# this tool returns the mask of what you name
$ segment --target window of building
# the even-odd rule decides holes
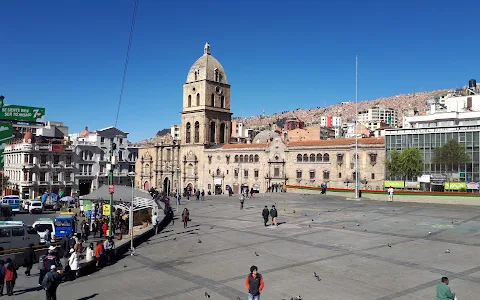
[[[211,164],[212,162],[212,156],[209,155],[208,158],[208,163]]]
[[[41,155],[40,159],[40,163],[42,164],[46,164],[47,162],[47,155]]]
[[[323,156],[323,161],[325,162],[329,162],[329,154],[327,153],[326,152]]]
[[[53,158],[53,163],[55,164],[59,164],[60,160],[60,156],[58,155],[54,155]]]
[[[185,139],[186,143],[190,143],[191,141],[190,137],[191,133],[191,124],[188,122],[186,125],[186,134]]]
[[[222,94],[221,99],[221,103],[220,104],[221,108],[225,108],[225,98]]]
[[[254,170],[254,177],[257,178],[259,177],[259,170]]]
[[[298,154],[297,157],[297,162],[302,162],[302,154]]]
[[[248,176],[248,171],[246,168],[244,171],[244,177],[247,178]]]
[[[100,141],[102,144],[105,142],[105,138],[103,137],[102,138],[101,136]]]
[[[234,157],[234,163],[238,163],[239,161],[239,157],[240,156],[236,155]]]
[[[301,170],[297,170],[296,175],[297,175],[297,179],[301,179],[302,177],[302,171]]]
[[[309,172],[310,178],[310,180],[314,180],[315,178],[315,172],[316,171],[312,170]]]
[[[124,159],[123,155],[123,151],[119,151],[118,153],[118,157],[119,161],[123,161]]]
[[[230,161],[230,156],[228,155],[226,156],[226,163],[229,164]],[[228,171],[227,171],[228,172]],[[227,173],[228,174],[228,173]]]
[[[321,155],[320,153],[316,155],[316,161],[318,162],[322,162],[322,153]]]
[[[214,107],[215,105],[215,96],[212,92],[211,97],[211,106]]]
[[[259,157],[260,156],[256,155],[254,157],[254,162],[257,163],[259,162]]]
[[[39,181],[44,182],[46,181],[46,172],[40,172],[39,177]]]
[[[196,98],[196,106],[200,106],[200,95],[201,94],[197,93]]]
[[[376,153],[372,153],[368,156],[370,156],[370,163],[371,165],[375,165],[377,161],[377,155]]]
[[[303,155],[303,160],[304,162],[308,162],[308,155],[306,154]]]
[[[238,169],[234,169],[234,177],[238,177],[239,170]]]
[[[120,137],[119,142],[120,145],[123,144],[123,138],[121,138]]]
[[[373,173],[371,173],[371,179],[374,180],[375,178],[375,174]]]
[[[244,158],[243,155],[240,155],[240,157],[239,162],[242,163],[244,162]]]
[[[191,97],[192,99],[191,95],[188,95],[187,106],[187,107],[191,107],[192,105],[191,101],[192,101]]]
[[[316,157],[315,154],[310,154],[310,162],[315,162]]]
[[[343,162],[343,154],[337,154],[337,162],[338,164],[342,164]]]
[[[212,143],[216,143],[216,126],[215,122],[211,122],[210,125],[210,142]]]
[[[225,138],[226,132],[226,127],[225,123],[221,123],[220,126],[220,142],[221,144],[225,143],[226,137]]]
[[[216,171],[216,175],[219,176],[221,175],[221,173],[220,169],[217,169]]]
[[[254,158],[253,155],[250,155],[249,158],[249,162],[252,163],[254,162]]]
[[[194,143],[199,143],[199,123],[200,122],[196,121],[194,127]]]
[[[338,174],[338,178],[342,178],[342,173],[340,171]]]
[[[330,173],[329,175],[329,173],[331,172],[327,171],[323,171],[323,179],[325,180],[329,180]]]
[[[280,172],[279,168],[274,168],[274,177],[279,177],[280,176]]]
[[[216,83],[217,82],[219,81],[219,72],[217,68],[214,69],[214,75]]]
[[[66,164],[68,165],[72,163],[72,156],[68,155],[66,157]],[[102,153],[103,155],[103,152]]]

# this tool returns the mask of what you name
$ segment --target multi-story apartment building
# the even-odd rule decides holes
[[[74,177],[73,152],[73,146],[68,143],[65,137],[68,132],[68,127],[63,126],[62,122],[48,122],[45,126],[37,128],[35,136],[31,131],[26,132],[23,138],[19,139],[13,139],[11,144],[6,146],[4,152],[4,173],[8,176],[13,189],[18,191],[23,199],[33,198],[49,191],[59,194],[70,195],[75,188]]]
[[[86,126],[84,131],[76,136],[73,142],[75,149],[74,161],[76,172],[75,184],[78,186],[80,196],[87,194],[103,185],[108,183],[108,175],[107,164],[110,164],[112,155],[114,158],[115,164],[113,173],[115,185],[129,185],[133,179],[128,177],[128,172],[135,172],[135,162],[138,156],[138,147],[132,145],[127,141],[128,133],[120,130],[114,127],[110,127],[90,132]]]
[[[179,125],[172,125],[171,128],[171,136],[173,141],[180,141],[181,139],[181,126]]]
[[[365,124],[385,123],[392,127],[398,127],[398,113],[394,110],[390,108],[373,107],[368,109],[369,110],[362,111],[358,113],[358,122]],[[370,128],[368,129],[375,130],[379,128]]]

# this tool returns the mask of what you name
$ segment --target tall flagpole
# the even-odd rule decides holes
[[[355,199],[359,199],[359,181],[360,173],[359,175],[358,154],[358,54],[356,57],[356,85],[355,106],[355,176]]]

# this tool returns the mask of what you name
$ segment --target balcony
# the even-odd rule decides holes
[[[52,166],[53,168],[58,169],[64,167],[62,165],[58,163],[54,163]]]
[[[26,161],[23,165],[23,168],[30,169],[35,167],[35,164],[27,162]]]
[[[79,176],[94,176],[93,172],[80,172],[76,175]]]
[[[75,166],[71,163],[65,163],[64,166],[64,168],[69,169],[71,169]]]
[[[40,145],[35,145],[35,150],[38,151],[52,151],[52,145],[48,144],[38,144]]]
[[[42,181],[42,179],[39,183],[39,185],[49,185],[49,182],[47,181]]]
[[[79,146],[97,146],[97,142],[83,141],[78,141],[75,143]],[[72,149],[73,151],[73,148]]]
[[[20,184],[22,186],[32,186],[36,183],[33,181],[21,181]]]
[[[69,179],[67,179],[62,183],[66,186],[70,186],[74,184],[73,180]]]
[[[39,168],[48,169],[50,168],[50,165],[46,163],[40,163],[39,166]]]
[[[64,151],[73,151],[74,150],[74,146],[72,145],[67,145],[65,146],[64,147]]]

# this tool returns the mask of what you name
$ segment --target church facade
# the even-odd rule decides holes
[[[261,131],[250,144],[230,144],[231,133],[230,88],[224,68],[211,54],[209,43],[204,46],[204,54],[193,64],[188,73],[186,82],[183,86],[183,102],[181,116],[181,139],[178,143],[169,139],[155,145],[148,145],[139,149],[139,157],[136,163],[136,187],[148,190],[153,187],[168,193],[178,190],[203,190],[207,193],[225,193],[230,188],[237,194],[242,186],[263,193],[272,185],[287,185],[319,186],[324,182],[330,187],[353,188],[355,180],[355,139],[337,139],[329,140],[285,142],[274,131]],[[383,188],[385,149],[383,138],[360,138],[358,144],[358,158],[362,188],[379,189]]]

